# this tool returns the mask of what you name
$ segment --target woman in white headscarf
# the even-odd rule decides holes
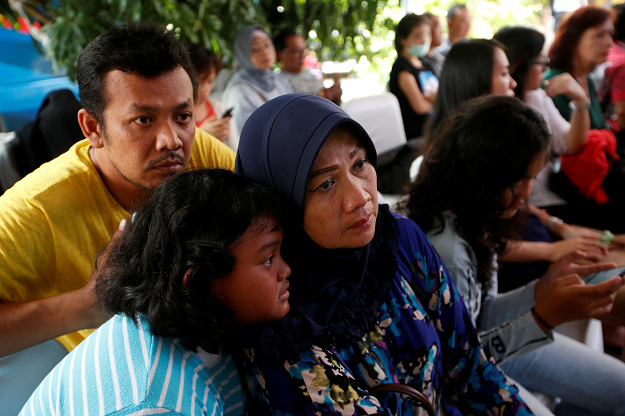
[[[242,128],[249,115],[266,102],[280,95],[293,92],[289,83],[274,73],[272,69],[276,61],[276,52],[271,38],[261,25],[250,25],[241,30],[235,38],[234,53],[235,74],[229,82],[224,93],[223,101],[226,108],[233,108],[233,127],[239,135]]]

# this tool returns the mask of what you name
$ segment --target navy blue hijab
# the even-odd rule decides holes
[[[286,94],[265,103],[248,118],[241,133],[235,168],[237,173],[271,187],[277,188],[295,204],[299,223],[294,231],[286,230],[283,253],[292,270],[290,281],[290,312],[280,321],[268,324],[261,329],[260,339],[262,351],[272,360],[298,360],[302,351],[313,345],[346,347],[358,343],[376,320],[379,308],[386,299],[396,267],[397,226],[386,205],[379,207],[374,238],[367,246],[354,249],[326,249],[316,244],[301,227],[309,175],[319,151],[332,132],[339,126],[347,127],[365,148],[369,162],[376,168],[377,157],[374,145],[366,131],[335,104],[321,97],[299,94]]]

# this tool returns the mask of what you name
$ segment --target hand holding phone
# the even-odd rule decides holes
[[[225,111],[221,118],[225,118],[231,116],[232,112],[234,107],[231,107]]]
[[[586,284],[596,284],[604,282],[609,280],[617,276],[623,277],[625,274],[625,266],[622,266],[589,274],[581,277]]]

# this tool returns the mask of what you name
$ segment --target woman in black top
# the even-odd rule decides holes
[[[438,80],[433,74],[431,68],[421,60],[428,53],[431,40],[431,28],[429,19],[423,15],[407,14],[398,24],[396,28],[395,46],[398,53],[398,57],[392,68],[389,85],[390,92],[397,96],[400,106],[407,139],[422,137],[422,130],[429,113],[433,110],[436,97],[436,90],[438,86]]]

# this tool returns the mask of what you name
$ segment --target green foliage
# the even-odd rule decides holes
[[[49,41],[45,50],[56,68],[66,68],[70,77],[74,80],[76,62],[79,54],[87,44],[105,30],[115,25],[133,21],[143,21],[161,24],[174,31],[183,42],[201,43],[212,47],[219,55],[230,55],[232,42],[237,31],[246,25],[254,23],[266,24],[265,18],[257,13],[257,9],[250,0],[64,0],[62,1],[26,1],[27,8],[25,12],[31,19],[39,17],[29,11],[38,10],[45,10],[45,15],[50,16],[49,21],[43,21],[42,31],[49,37]]]
[[[214,49],[218,54],[229,58],[232,54],[233,39],[239,30],[248,24],[262,24],[273,33],[283,26],[297,27],[317,53],[320,60],[344,60],[365,57],[372,70],[390,71],[388,61],[395,58],[393,28],[404,14],[397,0],[60,0],[23,0],[15,4],[21,4],[23,15],[43,23],[42,31],[50,38],[45,50],[55,67],[67,69],[68,75],[74,80],[77,57],[83,48],[103,31],[118,24],[133,21],[145,21],[161,24],[174,31],[183,42],[201,43]],[[530,24],[538,22],[543,8],[550,0],[467,0],[467,4],[477,18],[473,35],[484,36],[482,28],[497,28],[512,24]],[[428,10],[443,17],[453,0],[411,0],[408,9],[418,13]],[[10,9],[7,0],[0,0],[0,12],[13,21],[19,15]]]
[[[412,3],[415,12],[420,13],[424,11],[429,11],[441,17],[441,21],[446,30],[445,19],[447,11],[452,4],[457,3],[464,3],[474,15],[473,36],[478,37],[489,37],[498,30],[506,26],[520,25],[536,27],[540,26],[543,15],[543,10],[549,7],[549,0],[466,0],[462,1],[454,0],[414,0]]]

